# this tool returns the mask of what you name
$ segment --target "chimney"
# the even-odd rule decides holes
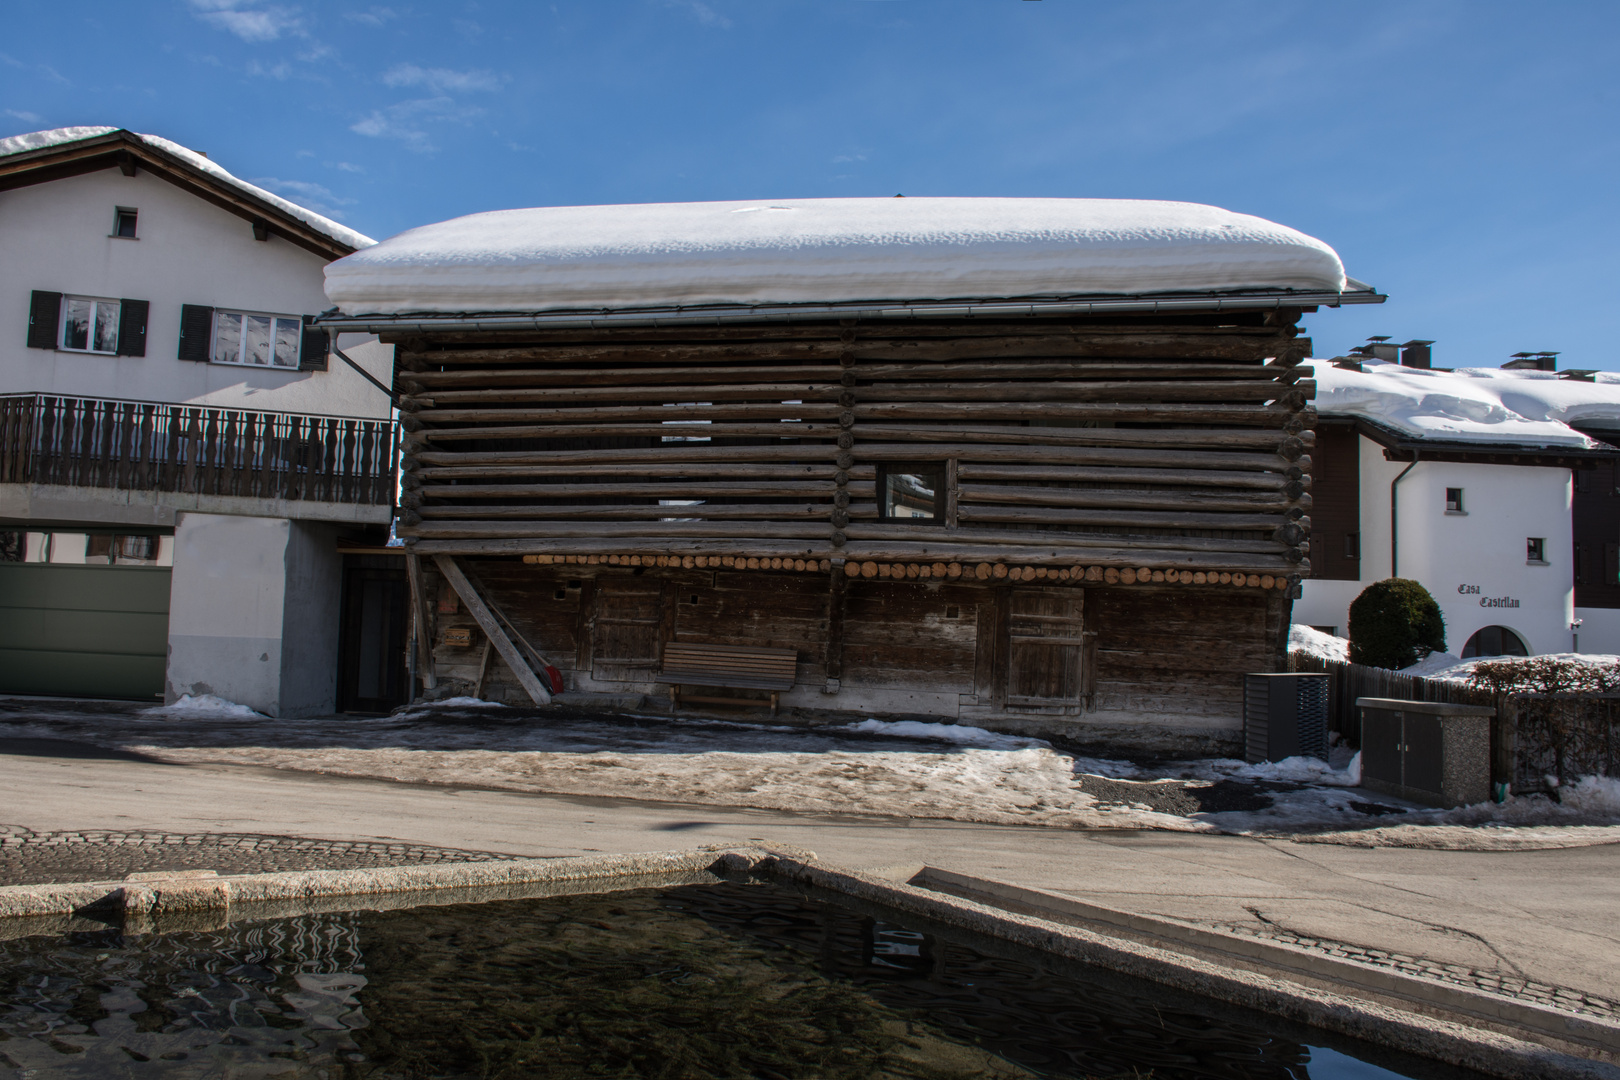
[[[1400,361],[1400,347],[1390,343],[1390,336],[1370,336],[1367,344],[1351,349],[1352,353],[1368,358],[1387,362],[1396,363]]]
[[[1400,364],[1407,367],[1426,370],[1430,369],[1432,356],[1431,346],[1435,343],[1431,340],[1414,339],[1401,346],[1400,357]]]
[[[1556,357],[1560,354],[1555,351],[1543,351],[1539,352],[1522,352],[1513,354],[1512,359],[1500,367],[1505,370],[1524,370],[1553,372],[1557,370]]]

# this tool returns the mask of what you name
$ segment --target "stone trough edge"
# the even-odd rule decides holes
[[[107,913],[142,919],[284,902],[555,883],[611,882],[714,871],[726,874],[754,874],[882,905],[972,932],[1410,1053],[1463,1066],[1507,1080],[1620,1080],[1620,1068],[1512,1037],[1209,963],[1197,958],[858,872],[817,865],[812,852],[742,845],[644,853],[377,868],[368,870],[300,871],[221,877],[182,874],[149,880],[0,887],[0,920]]]

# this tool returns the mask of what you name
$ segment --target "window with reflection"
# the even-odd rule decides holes
[[[61,300],[62,322],[59,340],[61,349],[111,355],[116,354],[120,314],[120,302],[112,300],[66,296]]]
[[[880,467],[878,481],[880,517],[889,520],[918,520],[927,521],[944,519],[944,467],[937,463],[922,464],[889,464]]]
[[[210,358],[213,362],[293,369],[298,368],[303,320],[296,316],[281,316],[216,310],[214,316],[213,340]]]

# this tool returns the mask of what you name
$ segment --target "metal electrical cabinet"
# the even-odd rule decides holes
[[[1485,707],[1376,698],[1357,698],[1357,710],[1361,723],[1362,787],[1427,805],[1460,806],[1484,801],[1490,797],[1490,729],[1495,710]]]
[[[1327,754],[1327,717],[1330,675],[1325,674],[1246,674],[1244,694],[1244,735],[1246,759],[1250,762],[1276,761],[1293,756],[1312,756],[1326,760]]]

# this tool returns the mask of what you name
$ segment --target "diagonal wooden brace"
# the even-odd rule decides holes
[[[450,555],[435,555],[436,565],[478,623],[480,627],[534,702],[538,705],[550,704],[551,694],[468,579],[457,558]]]

